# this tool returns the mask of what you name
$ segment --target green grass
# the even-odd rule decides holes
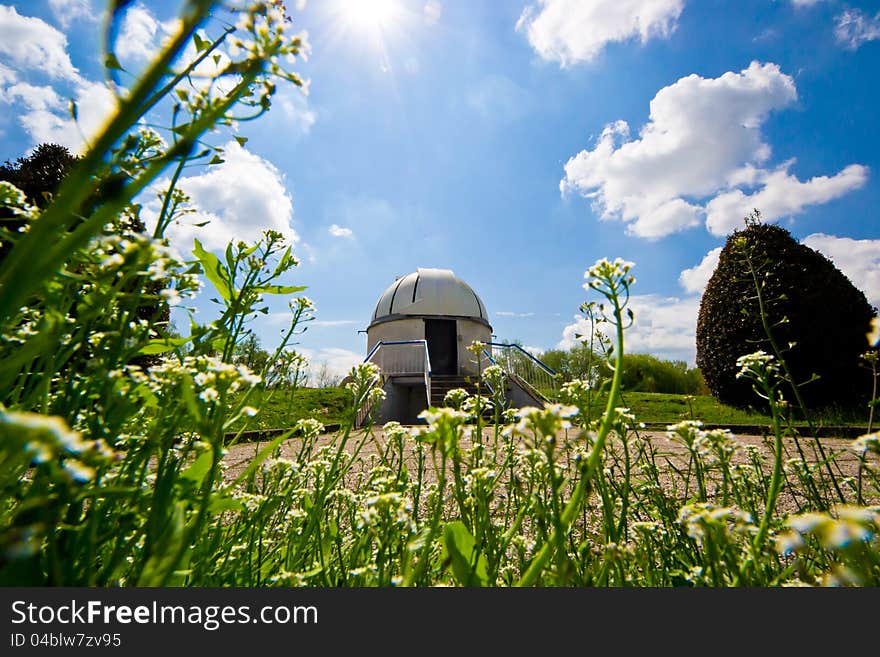
[[[698,419],[705,424],[716,425],[741,425],[768,424],[772,421],[769,416],[755,409],[742,409],[726,405],[707,395],[696,395],[690,396],[675,394],[636,392],[622,392],[622,403],[631,410],[639,421],[650,424],[657,423],[675,423],[683,420]],[[867,422],[867,410],[830,408],[816,411],[812,419],[817,426],[847,425],[864,426]],[[601,394],[590,406],[595,418],[603,410],[607,397]],[[803,419],[795,416],[794,421],[799,424]]]
[[[725,405],[710,396],[697,395],[691,396],[676,394],[635,392],[623,392],[622,399],[624,405],[629,407],[639,421],[649,423],[678,422],[684,420],[698,419],[707,424],[765,424],[770,422],[770,417],[756,411],[740,409]],[[604,409],[605,395],[600,398],[601,404],[596,403],[595,408],[597,413]]]
[[[299,388],[295,390],[269,390],[262,393],[262,397],[253,397],[250,402],[252,406],[260,409],[259,413],[248,421],[248,430],[284,429],[293,427],[299,419],[313,418],[326,425],[340,423],[346,408],[351,402],[351,394],[346,389],[338,387],[328,387],[326,388]],[[240,428],[244,420],[240,420],[234,425],[233,430]]]
[[[740,409],[722,404],[710,396],[695,395],[691,396],[676,394],[635,392],[623,392],[622,404],[630,409],[639,421],[648,424],[673,423],[690,419],[700,419],[704,424],[717,425],[765,425],[771,422],[770,417],[756,410]],[[300,388],[295,391],[281,390],[265,392],[265,400],[255,399],[253,405],[261,408],[260,413],[249,422],[249,429],[259,430],[291,428],[299,419],[314,418],[325,424],[339,423],[350,396],[346,389],[335,387],[322,388]],[[837,409],[827,409],[817,413],[814,419],[817,425],[865,425],[867,414],[853,410]],[[605,407],[606,395],[597,396],[592,405],[593,416],[597,417]],[[235,428],[242,426],[240,421]]]

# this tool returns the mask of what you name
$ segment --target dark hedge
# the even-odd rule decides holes
[[[762,293],[773,334],[796,381],[801,383],[809,380],[814,373],[821,377],[800,388],[807,406],[853,405],[869,395],[869,374],[861,365],[859,356],[868,349],[866,334],[875,311],[862,293],[823,255],[797,242],[786,229],[773,225],[753,223],[729,236],[701,300],[696,335],[697,363],[712,394],[722,402],[738,406],[759,405],[760,401],[748,381],[736,379],[738,357],[761,349],[773,354],[761,321],[754,282],[743,254],[748,251],[764,285]],[[787,386],[785,397],[794,401]],[[797,343],[789,349],[789,342]]]

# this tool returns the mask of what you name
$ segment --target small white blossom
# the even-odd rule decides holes
[[[114,253],[103,260],[100,265],[102,269],[113,269],[117,268],[121,266],[125,263],[125,259],[122,255],[118,253]]]
[[[173,288],[165,288],[160,291],[160,296],[171,306],[175,306],[181,303],[182,298],[177,289]]]
[[[206,388],[199,393],[199,398],[208,403],[216,402],[219,397],[218,391],[214,388]]]

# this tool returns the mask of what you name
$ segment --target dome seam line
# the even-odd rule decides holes
[[[389,305],[389,315],[393,313],[393,304],[398,290],[403,281],[407,277],[401,277],[396,286],[392,295],[391,301]]]

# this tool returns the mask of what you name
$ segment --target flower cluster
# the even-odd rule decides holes
[[[778,365],[775,361],[775,357],[761,350],[741,356],[737,358],[736,365],[739,369],[736,378],[748,377],[749,378],[759,378],[763,377],[765,373],[773,373],[778,372]]]
[[[444,404],[447,406],[457,410],[460,410],[464,401],[468,398],[469,394],[464,388],[455,388],[448,391],[444,397]]]
[[[623,287],[628,288],[635,283],[635,278],[629,273],[635,263],[618,258],[611,262],[604,257],[595,263],[585,272],[584,277],[588,281],[584,285],[584,289],[594,289],[601,292],[610,291],[618,291]]]
[[[196,398],[208,408],[214,407],[227,395],[252,388],[261,382],[261,377],[242,364],[236,365],[224,362],[215,356],[187,356],[181,362],[174,359],[167,359],[151,368],[146,376],[147,383],[155,393],[176,395],[177,386],[184,380],[191,380],[193,385]]]
[[[573,379],[561,385],[560,392],[560,399],[564,402],[582,408],[587,408],[589,401],[592,387],[588,381],[581,379]]]
[[[103,440],[85,440],[79,431],[71,430],[61,418],[28,412],[6,411],[0,405],[0,441],[4,444],[0,454],[4,451],[10,452],[1,460],[10,468],[18,461],[22,466],[45,465],[55,470],[58,465],[69,480],[81,483],[88,482],[94,479],[99,468],[115,459],[117,455]],[[26,459],[20,461],[22,454]]]
[[[865,455],[869,451],[880,454],[880,432],[875,432],[863,435],[857,438],[851,445],[852,450],[861,455]]]
[[[790,531],[782,533],[777,539],[777,550],[783,554],[789,554],[804,548],[806,539],[811,536],[817,539],[822,547],[827,550],[844,550],[854,544],[870,541],[876,538],[880,529],[880,507],[865,507],[840,505],[833,508],[828,513],[810,512],[792,516],[785,522]]]
[[[496,393],[505,391],[507,374],[501,366],[497,365],[491,365],[482,371],[482,379],[492,391]]]
[[[739,534],[747,534],[754,533],[757,529],[750,514],[736,508],[716,506],[710,503],[702,502],[687,505],[682,507],[679,512],[678,522],[684,526],[688,535],[699,542],[703,541],[709,532],[719,532],[727,536],[732,532]]]
[[[558,404],[546,404],[543,409],[535,407],[524,407],[517,410],[516,415],[519,421],[511,426],[506,427],[504,431],[505,435],[541,436],[547,439],[555,439],[557,433],[571,428],[571,419],[579,413],[577,407]]]
[[[37,215],[37,209],[28,203],[25,193],[14,185],[6,181],[0,181],[0,207],[6,208],[12,212],[16,216],[27,219],[34,219]]]

